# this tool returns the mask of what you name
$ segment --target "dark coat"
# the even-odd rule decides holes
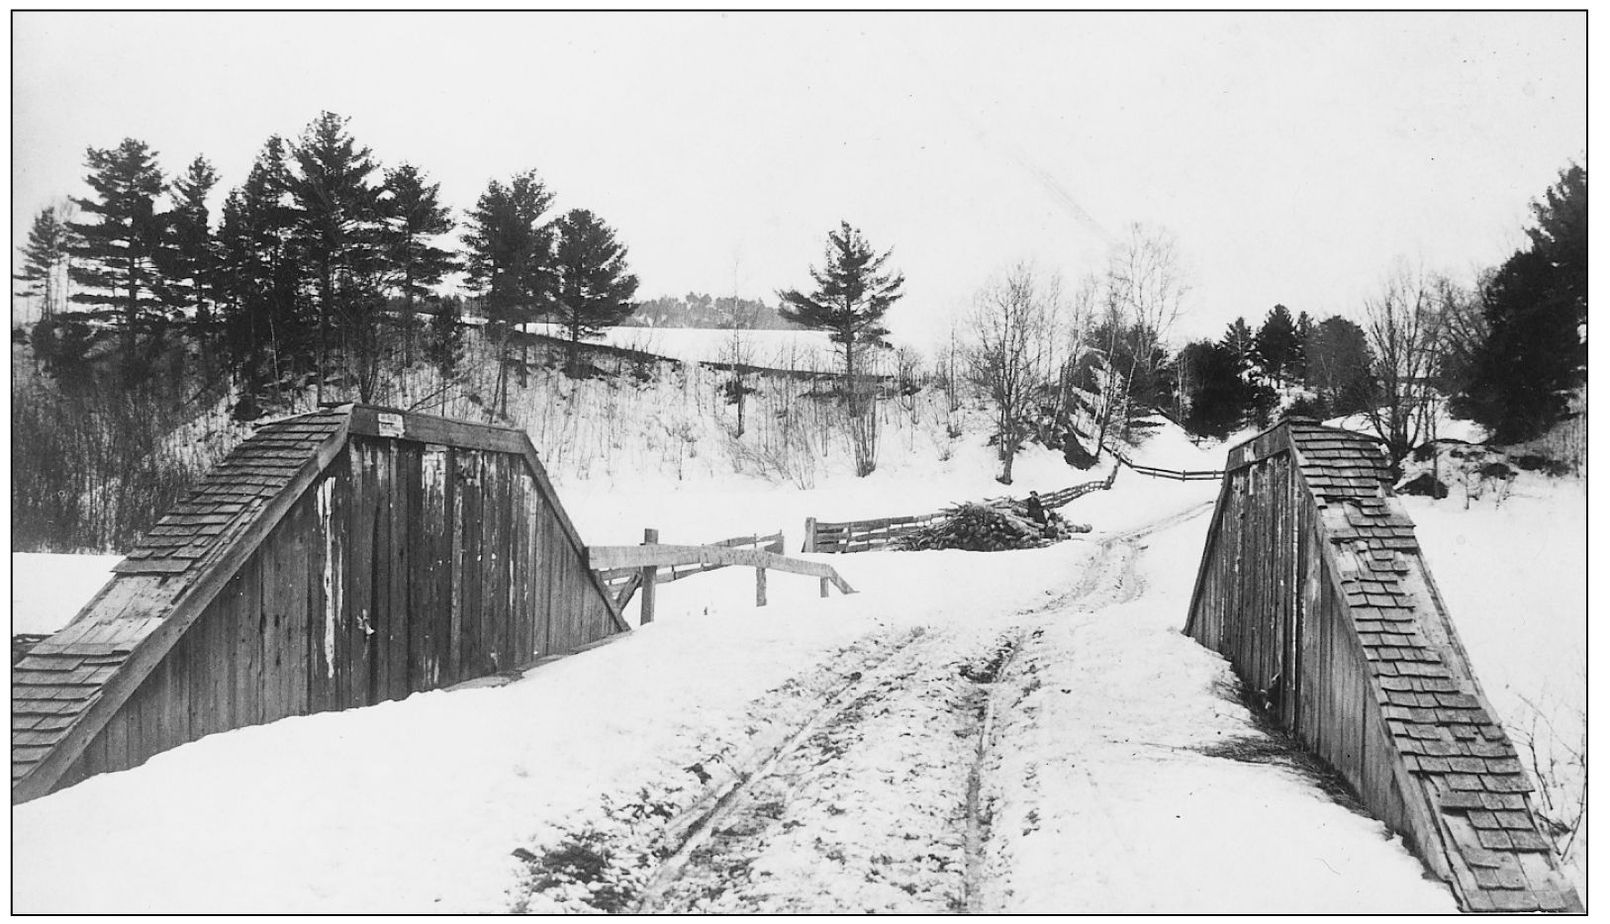
[[[1036,523],[1043,525],[1047,522],[1044,507],[1039,497],[1030,495],[1025,504],[1028,516]]]

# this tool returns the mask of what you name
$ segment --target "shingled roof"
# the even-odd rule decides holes
[[[1576,896],[1553,862],[1550,844],[1538,829],[1526,795],[1532,788],[1511,744],[1486,701],[1422,564],[1413,523],[1390,490],[1391,469],[1379,445],[1365,436],[1298,418],[1285,421],[1302,476],[1319,509],[1322,526],[1340,564],[1340,583],[1370,670],[1374,694],[1403,763],[1424,788],[1437,811],[1440,831],[1453,863],[1457,889],[1467,909],[1478,911],[1580,910]]]
[[[118,573],[66,628],[41,641],[12,668],[12,784],[35,772],[75,725],[116,708],[120,700],[111,684],[138,650],[160,648],[159,629],[176,636],[185,627],[169,621],[177,606],[196,610],[227,577],[227,560],[241,556],[235,540],[249,533],[264,536],[299,493],[318,475],[343,444],[352,407],[345,406],[266,424],[236,448],[112,570]]]
[[[351,408],[332,409],[263,425],[203,478],[191,493],[153,527],[114,570],[123,573],[164,573],[189,571],[208,558],[264,502],[285,490],[319,447],[344,427]]]

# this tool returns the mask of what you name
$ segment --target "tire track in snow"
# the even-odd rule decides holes
[[[1135,566],[1141,548],[1135,544],[1144,537],[1177,526],[1212,510],[1213,502],[1206,502],[1102,539],[1092,560],[1069,590],[1035,612],[1039,614],[1071,610],[1092,611],[1129,602],[1145,593],[1145,584]],[[968,840],[965,877],[966,913],[993,913],[986,905],[989,836],[995,824],[981,796],[994,754],[998,753],[993,737],[1000,718],[998,711],[1008,668],[1024,648],[1035,643],[1041,636],[1040,629],[1019,637],[1008,660],[994,680],[1001,686],[987,690],[973,767],[969,777],[967,813]],[[1115,833],[1119,830],[1116,821],[1098,802],[1095,779],[1081,767],[1092,802],[1103,809],[1105,826]],[[1007,708],[1019,704],[1029,691],[1017,688],[1018,695]]]
[[[685,878],[697,852],[713,840],[718,830],[744,808],[751,808],[753,790],[775,773],[779,764],[797,752],[816,732],[862,700],[866,692],[896,673],[911,660],[908,651],[926,634],[919,628],[858,671],[779,744],[769,748],[723,784],[711,790],[669,826],[666,846],[675,845],[645,888],[635,911],[648,914],[664,910],[672,891]]]
[[[637,895],[638,912],[985,911],[981,895],[992,818],[981,794],[1001,724],[998,712],[1017,703],[1004,701],[1016,685],[1003,683],[1021,648],[1040,634],[1023,626],[1048,613],[1096,609],[1132,600],[1145,590],[1134,568],[1137,539],[1203,513],[1210,505],[1198,506],[1104,539],[1068,592],[1014,616],[944,629],[915,630],[870,658],[802,721],[763,740],[665,828],[653,853],[664,858]],[[906,799],[890,801],[887,793],[902,790]],[[891,805],[904,810],[900,816],[887,815]]]

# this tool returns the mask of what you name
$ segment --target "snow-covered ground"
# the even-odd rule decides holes
[[[1226,662],[1180,635],[1216,483],[1158,481],[1122,471],[1113,490],[1084,496],[1062,511],[1095,532],[1048,548],[1009,553],[883,552],[826,557],[861,593],[818,600],[816,581],[779,573],[770,583],[770,606],[758,610],[746,568],[714,572],[660,587],[657,622],[505,686],[427,693],[366,709],[298,718],[214,735],[13,810],[14,910],[65,912],[431,912],[629,908],[646,893],[660,910],[1452,912],[1452,899],[1380,824],[1340,803],[1260,730],[1233,696]],[[1515,733],[1518,703],[1537,703],[1556,740],[1575,743],[1569,717],[1585,699],[1584,622],[1581,490],[1570,483],[1521,481],[1501,509],[1408,498],[1441,588],[1495,706]],[[989,448],[964,438],[949,462],[893,455],[870,479],[828,478],[811,491],[732,480],[561,485],[561,495],[590,543],[636,542],[650,525],[668,542],[783,529],[796,550],[802,521],[925,512],[964,499],[1057,488],[1106,474],[1074,472],[1044,450],[1027,453],[1009,490],[994,482]],[[796,737],[670,882],[651,880],[663,839],[708,790]],[[101,585],[109,560],[57,561],[14,557],[20,606],[39,574],[56,586],[51,610],[66,618]],[[1199,448],[1168,427],[1133,453],[1137,462],[1176,468],[1218,468],[1225,447]],[[981,849],[968,839],[965,806],[976,801],[991,824]],[[1539,589],[1512,578],[1548,564],[1563,576]],[[1013,653],[987,685],[974,673],[1003,647]],[[982,756],[975,750],[986,702],[993,722]]]

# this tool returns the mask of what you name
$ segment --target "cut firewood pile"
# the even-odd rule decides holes
[[[896,542],[896,547],[905,550],[959,549],[974,551],[996,551],[1040,547],[1092,530],[1088,524],[1071,524],[1054,512],[1047,512],[1047,522],[1043,526],[1030,518],[1026,505],[1014,500],[990,504],[967,503],[947,508],[939,521],[903,536]]]

